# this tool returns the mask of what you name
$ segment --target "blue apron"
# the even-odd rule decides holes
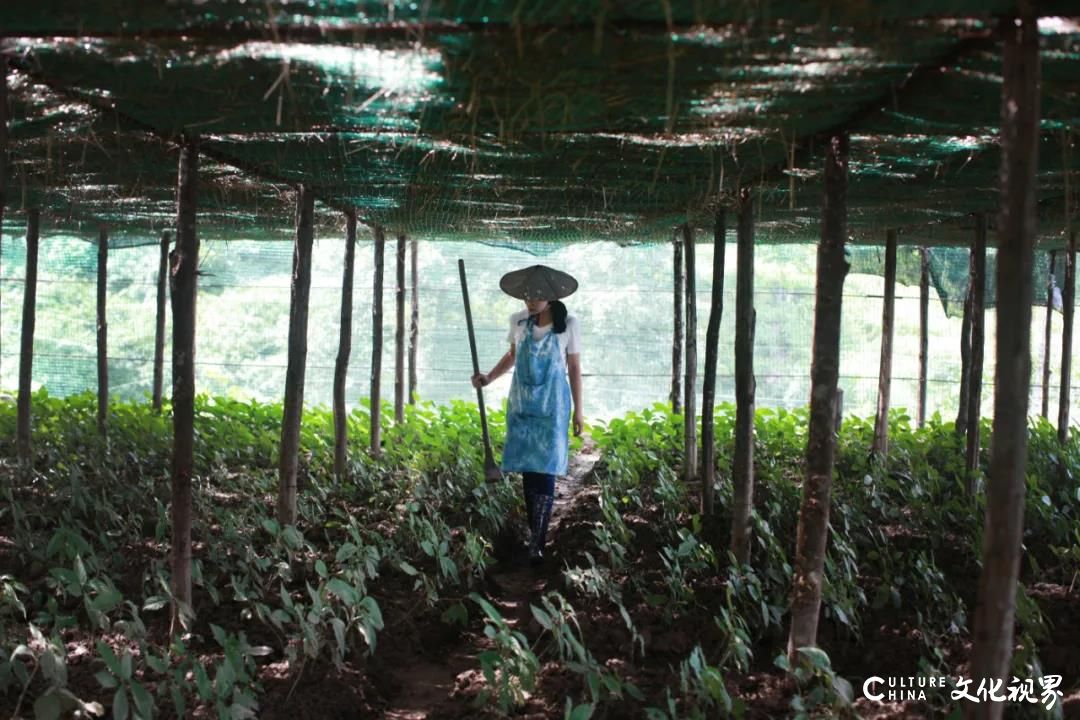
[[[509,394],[506,435],[502,467],[504,472],[531,472],[563,476],[568,468],[568,429],[571,398],[565,363],[554,328],[538,341],[533,336],[534,320],[529,317],[523,339],[518,343],[515,352],[515,368]]]

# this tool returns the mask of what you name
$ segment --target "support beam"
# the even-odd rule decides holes
[[[96,332],[97,338],[97,376],[98,384],[97,407],[97,429],[102,438],[107,437],[108,427],[109,385],[107,331],[107,288],[108,230],[103,226],[99,230],[97,264]]]
[[[714,514],[715,474],[715,447],[714,414],[719,332],[722,319],[723,305],[725,245],[725,214],[723,208],[716,210],[714,229],[711,304],[707,327],[702,402],[702,482],[701,513],[710,523]]]
[[[349,359],[351,354],[352,320],[356,233],[357,221],[355,211],[346,214],[346,245],[343,274],[339,330],[339,348],[336,360],[333,390],[333,412],[335,436],[334,471],[336,479],[340,482],[346,479],[348,474],[348,447],[346,391],[346,383]]]
[[[1046,298],[1045,332],[1044,336],[1041,405],[1041,415],[1044,419],[1049,417],[1049,391],[1051,371],[1050,365],[1051,359],[1052,331],[1052,323],[1054,304],[1055,273],[1056,267],[1057,251],[1049,251],[1049,271],[1047,277],[1046,289],[1047,293]]]
[[[920,304],[919,347],[918,409],[917,420],[919,428],[925,426],[927,397],[928,361],[929,279],[929,250],[925,247],[919,247],[921,269],[920,276]]]
[[[199,163],[198,137],[193,136],[184,139],[180,150],[177,198],[177,247],[170,257],[170,294],[173,334],[172,352],[173,422],[172,505],[171,579],[173,599],[172,624],[175,629],[177,621],[184,625],[191,614],[191,573],[192,481],[194,461],[195,334],[199,243],[196,224]]]
[[[166,316],[166,294],[169,269],[169,248],[171,240],[169,230],[162,233],[160,244],[160,252],[157,288],[155,334],[153,374],[152,403],[155,411],[160,412],[162,408],[164,352]]]
[[[674,256],[673,261],[673,310],[674,328],[672,344],[672,378],[670,400],[673,413],[677,414],[681,413],[681,385],[683,333],[683,246],[677,232],[673,239]]]
[[[1028,407],[1031,370],[1030,346],[1033,250],[1036,230],[1035,199],[1039,129],[1039,39],[1037,19],[1030,2],[1021,0],[1021,18],[1004,17],[999,26],[1004,42],[1002,101],[1000,221],[998,227],[996,368],[993,429],[982,552],[982,567],[975,617],[971,658],[971,675],[975,684],[997,680],[1008,683],[1014,642],[1015,602],[1021,554],[1028,450]],[[1005,702],[967,703],[964,717],[982,720],[998,720],[1004,715]]]
[[[753,504],[754,476],[754,430],[756,383],[753,366],[756,313],[753,302],[754,282],[754,228],[752,195],[744,188],[740,196],[737,236],[737,265],[735,343],[735,391],[736,399],[735,444],[733,462],[733,502],[731,540],[731,550],[738,563],[747,564],[750,558],[750,521]]]
[[[40,214],[38,209],[29,209],[27,213],[26,258],[22,319],[18,393],[17,400],[17,425],[16,429],[18,464],[24,480],[28,480],[33,470],[31,399],[33,353],[36,312],[36,295],[40,226]]]
[[[396,287],[395,298],[396,304],[395,327],[395,393],[394,402],[395,424],[399,425],[404,422],[405,388],[405,306],[406,292],[405,288],[406,268],[406,251],[407,239],[404,234],[399,234],[397,240],[396,267]]]
[[[986,255],[986,221],[984,213],[975,213],[975,233],[972,254],[972,273],[971,280],[972,288],[971,337],[968,409],[967,413],[965,466],[969,493],[974,493],[980,446],[980,427],[984,342],[985,311],[984,307]]]
[[[697,357],[696,294],[696,261],[693,229],[685,222],[682,227],[686,273],[685,298],[686,311],[684,413],[684,479],[688,483],[698,479],[698,468],[696,381]]]
[[[839,134],[829,141],[825,163],[821,238],[819,242],[811,374],[811,395],[807,453],[807,467],[798,526],[791,606],[791,625],[786,654],[793,663],[798,661],[798,648],[816,645],[828,531],[831,484],[835,453],[836,390],[839,371],[842,289],[849,266],[843,253],[847,231],[847,179],[849,142],[847,134]]]
[[[8,112],[7,81],[8,63],[6,55],[0,54],[0,277],[2,277],[2,257],[3,235],[2,230],[6,204],[7,172],[7,128]],[[0,293],[0,311],[2,311],[2,293]],[[2,337],[2,326],[0,326],[0,337]],[[0,359],[2,359],[2,352],[0,352]]]
[[[410,243],[411,306],[411,314],[409,334],[408,361],[408,401],[410,405],[415,404],[417,388],[417,367],[418,345],[419,316],[418,293],[418,242],[415,238]]]
[[[1075,283],[1077,230],[1070,230],[1068,245],[1065,257],[1065,273],[1063,293],[1063,320],[1060,383],[1058,418],[1058,439],[1063,444],[1067,441],[1069,432],[1071,388],[1071,358],[1075,296]]]
[[[373,335],[370,386],[370,451],[372,456],[378,458],[381,454],[381,368],[383,337],[383,295],[385,240],[385,230],[377,223],[373,229],[375,243],[374,252],[374,281],[372,311],[372,331]]]
[[[969,251],[969,280],[964,302],[960,342],[961,372],[957,415],[954,428],[958,435],[966,435],[970,392],[971,365],[970,360],[971,337],[972,301],[973,286],[970,279],[973,272],[972,267],[973,259]]]
[[[295,525],[297,514],[297,482],[300,438],[306,370],[307,338],[314,225],[314,195],[309,187],[301,185],[298,192],[297,221],[292,273],[288,352],[279,461],[279,491],[277,509],[277,519],[282,526]]]
[[[873,440],[871,451],[883,460],[888,456],[888,419],[892,373],[892,347],[894,334],[897,233],[896,229],[887,229],[886,236],[884,290],[881,333],[881,342],[878,395]]]

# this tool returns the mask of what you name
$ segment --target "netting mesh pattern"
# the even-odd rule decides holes
[[[202,226],[240,234],[282,233],[292,215],[290,185],[312,185],[325,213],[355,206],[364,220],[427,239],[656,242],[672,223],[687,219],[706,227],[717,199],[743,186],[758,192],[763,242],[803,238],[819,218],[823,137],[842,129],[852,135],[849,227],[856,242],[879,242],[884,227],[936,228],[935,243],[966,243],[965,215],[997,207],[1002,49],[994,34],[996,15],[1012,9],[1007,2],[678,2],[663,3],[341,2],[280,3],[270,8],[228,0],[170,3],[153,9],[128,0],[81,2],[77,17],[65,3],[9,2],[0,7],[1,48],[12,60],[11,197],[17,209],[39,204],[68,229],[107,221],[121,242],[128,229],[160,229],[172,223],[177,135],[199,133],[206,162],[199,200]],[[1058,246],[1071,204],[1065,198],[1066,175],[1080,188],[1070,153],[1080,121],[1080,25],[1066,18],[1046,17],[1042,26],[1042,137],[1038,193],[1042,242]],[[1041,3],[1043,14],[1077,15],[1070,2]]]
[[[469,394],[453,259],[460,253],[476,266],[478,312],[485,353],[502,341],[500,324],[514,307],[494,289],[497,276],[532,252],[588,273],[576,302],[588,331],[590,410],[612,412],[666,397],[671,326],[669,241],[674,224],[689,222],[709,235],[717,207],[728,207],[739,188],[753,191],[759,259],[759,403],[802,404],[809,360],[814,242],[820,217],[824,139],[842,130],[852,137],[847,200],[852,263],[842,359],[850,407],[869,409],[874,392],[880,304],[874,296],[886,228],[900,228],[900,280],[914,286],[919,271],[912,245],[929,245],[933,302],[931,404],[948,409],[956,376],[954,338],[965,293],[974,212],[986,214],[992,247],[998,192],[1002,51],[995,24],[1015,7],[1004,0],[848,2],[677,0],[654,2],[448,0],[429,2],[180,0],[176,2],[22,0],[0,4],[0,51],[8,61],[9,137],[0,320],[0,385],[14,386],[21,292],[21,245],[27,209],[43,209],[42,272],[35,381],[64,394],[94,385],[94,247],[88,242],[104,224],[113,253],[110,278],[113,390],[136,395],[149,387],[157,241],[173,225],[180,136],[200,136],[199,231],[204,243],[199,350],[201,388],[275,398],[283,382],[296,185],[305,184],[316,193],[318,252],[312,303],[308,398],[326,402],[336,345],[343,209],[422,242],[421,395],[435,400]],[[1080,127],[1080,30],[1074,1],[1040,2],[1041,118],[1037,204],[1040,249],[1059,248],[1077,219],[1075,134]],[[370,359],[370,293],[358,292],[349,398],[365,396]],[[912,406],[911,327],[898,333],[896,401]],[[702,247],[698,282],[703,334],[709,249]],[[1036,263],[1033,302],[1045,303],[1046,254]],[[731,353],[721,353],[720,397],[731,397]],[[370,232],[364,237],[358,278],[370,278]],[[914,301],[903,297],[896,310],[902,326],[914,317]],[[988,257],[987,302],[993,308],[995,257]]]
[[[448,0],[420,3],[407,0],[288,0],[267,5],[236,0],[184,0],[159,4],[128,0],[100,0],[75,6],[61,0],[33,3],[3,16],[15,32],[30,34],[77,28],[85,32],[127,33],[181,31],[196,33],[200,29],[258,29],[273,26],[282,34],[308,29],[326,33],[336,30],[407,31],[416,25],[448,29],[464,25],[565,26],[631,22],[692,24],[701,23],[767,23],[782,19],[794,24],[860,22],[866,25],[938,15],[987,17],[1012,11],[1015,4],[1007,0],[979,0],[851,2],[814,3],[797,0],[770,0],[742,3],[719,0],[658,3],[651,0],[625,0],[616,4],[595,0],[554,0],[542,3],[504,2],[500,0]],[[1072,5],[1063,0],[1052,0],[1041,4],[1047,14],[1067,14]],[[387,26],[395,21],[404,27]]]
[[[507,348],[507,319],[521,304],[497,290],[501,273],[539,261],[574,273],[581,288],[567,303],[583,326],[586,415],[602,419],[666,399],[670,390],[672,321],[672,247],[665,245],[619,247],[609,243],[561,246],[540,257],[516,247],[447,242],[419,244],[419,301],[418,392],[423,400],[475,399],[468,381],[471,369],[456,262],[466,259],[481,366],[487,371]],[[292,245],[287,242],[206,240],[202,250],[197,323],[196,380],[198,391],[269,400],[281,398],[285,379]],[[755,272],[757,401],[760,406],[795,407],[807,402],[813,313],[815,249],[811,244],[758,247]],[[95,321],[96,247],[82,239],[53,235],[41,243],[33,382],[61,395],[96,388]],[[114,250],[110,255],[108,308],[110,388],[118,396],[143,397],[151,388],[158,249],[151,245]],[[881,316],[882,278],[853,271],[845,285],[840,371],[846,412],[871,414],[876,400]],[[338,237],[322,237],[316,241],[309,321],[306,402],[329,405],[337,351],[344,242]],[[959,377],[959,319],[947,316],[937,294],[932,292],[929,329],[929,408],[949,417],[957,412],[955,387]],[[346,397],[352,407],[368,396],[371,365],[373,245],[365,236],[357,245],[353,343]],[[17,382],[24,244],[20,237],[3,237],[0,386],[13,389]],[[918,288],[900,284],[897,291],[892,394],[894,406],[916,409],[918,368]],[[735,246],[728,243],[718,373],[718,400],[734,400],[733,354]],[[392,267],[396,240],[389,240],[384,297],[383,399],[393,398],[394,274]],[[705,332],[711,294],[712,245],[701,242],[697,254],[699,384],[703,369]],[[1033,321],[1033,407],[1040,402],[1044,315],[1036,312]],[[988,311],[984,386],[986,409],[992,399],[994,312]],[[493,384],[486,398],[496,405],[506,396],[508,377]],[[1060,319],[1056,320],[1052,367],[1060,362]],[[1057,369],[1051,381],[1051,402],[1057,402]],[[166,395],[170,370],[166,351]]]

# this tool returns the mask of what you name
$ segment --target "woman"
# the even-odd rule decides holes
[[[541,264],[503,275],[499,286],[509,295],[524,300],[526,308],[510,317],[509,350],[488,373],[480,373],[472,377],[473,387],[484,387],[514,366],[507,413],[507,425],[502,468],[504,472],[520,472],[523,476],[523,489],[530,533],[529,559],[535,564],[542,563],[547,529],[554,499],[555,477],[566,473],[568,461],[568,425],[571,417],[570,399],[573,403],[573,433],[581,436],[583,424],[580,355],[580,332],[576,318],[567,314],[566,306],[558,300],[571,294],[577,289],[577,281],[568,275]]]

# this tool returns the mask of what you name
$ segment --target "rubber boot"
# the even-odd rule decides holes
[[[538,564],[543,561],[543,554],[546,543],[546,535],[555,496],[536,494],[532,497],[532,511],[530,515],[531,524],[530,529],[531,540],[530,545],[530,563]]]
[[[532,540],[534,533],[534,518],[536,514],[536,493],[530,492],[524,492],[526,519],[526,525],[528,530],[529,538],[527,545],[527,549],[531,552],[532,546]]]

